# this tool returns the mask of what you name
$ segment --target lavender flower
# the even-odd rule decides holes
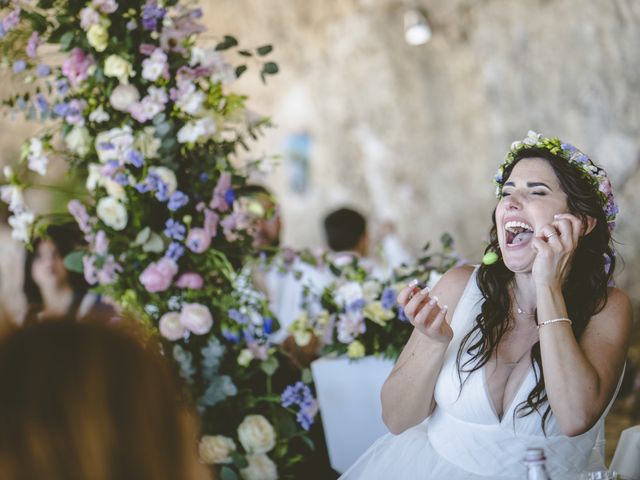
[[[286,408],[294,406],[298,406],[300,409],[296,416],[296,420],[305,430],[309,430],[310,426],[313,424],[314,418],[318,410],[317,403],[313,396],[309,387],[299,380],[294,385],[290,385],[286,387],[281,396],[281,405]]]
[[[176,240],[180,240],[180,241],[185,239],[186,231],[186,227],[181,223],[173,219],[168,219],[165,224],[165,228],[164,233],[167,237]]]
[[[130,150],[127,155],[127,161],[132,165],[137,168],[141,168],[144,164],[144,157],[141,152],[140,152],[136,150]]]
[[[174,211],[179,209],[188,204],[189,200],[189,196],[178,190],[173,193],[169,199],[168,206],[169,210]]]
[[[165,254],[165,257],[169,258],[176,262],[183,256],[185,251],[184,247],[180,244],[176,242],[172,242],[168,247]]]
[[[45,97],[41,94],[38,94],[35,99],[35,103],[37,107],[41,112],[45,113],[49,111],[49,104]]]
[[[114,180],[116,182],[121,186],[125,186],[129,185],[129,178],[127,174],[120,172],[115,175]]]
[[[40,40],[39,35],[37,32],[33,32],[30,38],[29,39],[26,49],[27,56],[31,58],[35,58],[37,54],[37,49],[40,44]]]
[[[14,73],[19,73],[23,72],[26,68],[26,66],[27,66],[25,61],[21,59],[17,60],[13,63],[13,69]]]
[[[51,69],[48,65],[44,64],[39,64],[36,69],[36,72],[37,76],[41,77],[45,77],[51,74]]]
[[[158,6],[155,1],[149,1],[143,6],[142,19],[142,25],[145,30],[150,31],[156,30],[158,25],[158,21],[162,20],[166,14],[166,10],[163,8]]]
[[[236,309],[229,309],[228,314],[229,318],[241,324],[248,324],[249,322],[249,318]]]

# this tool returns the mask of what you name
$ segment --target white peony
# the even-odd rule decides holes
[[[133,70],[131,63],[118,55],[112,54],[105,60],[104,67],[104,72],[105,76],[118,78],[120,82],[125,84],[129,82],[129,77],[133,76],[135,72]]]
[[[198,115],[202,110],[202,105],[205,99],[205,94],[201,91],[195,89],[195,85],[188,93],[182,96],[175,104],[184,112],[190,115]]]
[[[236,445],[232,438],[220,435],[210,436],[212,435],[205,435],[200,439],[198,450],[201,461],[207,464],[227,464],[232,462],[231,453],[236,450]]]
[[[169,196],[177,190],[177,180],[174,172],[170,169],[166,167],[153,167],[149,169],[149,173],[159,176],[162,181],[167,187]]]
[[[35,219],[34,214],[31,212],[24,211],[16,214],[8,218],[8,222],[12,229],[12,238],[19,241],[29,242],[31,227]]]
[[[86,156],[89,153],[91,145],[91,137],[87,128],[83,126],[75,126],[67,135],[65,138],[65,142],[67,149],[73,153],[82,157]]]
[[[109,98],[110,103],[115,110],[124,112],[128,112],[132,104],[139,102],[140,94],[136,87],[130,84],[119,84],[112,92]]]
[[[100,199],[96,207],[97,216],[108,226],[117,231],[123,230],[126,226],[128,221],[128,216],[127,211],[123,204],[116,199],[108,196]]]
[[[176,312],[167,312],[159,319],[159,331],[162,336],[171,341],[176,341],[183,338],[186,330],[180,322],[180,314]]]
[[[216,133],[216,127],[215,120],[209,116],[185,124],[178,132],[178,143],[194,143],[200,139],[210,137]]]
[[[154,158],[158,156],[158,152],[161,145],[161,140],[155,137],[155,128],[152,126],[147,126],[136,134],[134,145],[137,150],[140,151],[145,158]]]
[[[249,453],[265,453],[274,448],[276,437],[275,430],[268,420],[263,415],[247,415],[238,428],[238,437],[245,450]]]
[[[263,454],[247,455],[248,466],[240,471],[244,480],[277,480],[278,478],[277,466],[267,455]]]
[[[180,316],[180,323],[191,332],[198,335],[203,335],[209,332],[213,324],[213,319],[211,313],[207,307],[201,304],[196,303],[184,304]]]

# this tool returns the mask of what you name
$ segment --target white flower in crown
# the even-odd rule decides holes
[[[337,288],[333,294],[334,301],[339,307],[345,308],[351,305],[357,301],[363,299],[364,297],[362,286],[358,282],[352,281],[344,284]]]
[[[119,56],[112,53],[105,61],[104,66],[104,76],[119,78],[120,83],[126,84],[129,83],[129,77],[132,77],[135,73],[130,62]]]
[[[158,166],[160,167],[153,167],[149,168],[149,173],[157,175],[160,179],[167,187],[168,196],[176,191],[177,187],[177,181],[175,173],[170,169],[166,167]]]
[[[216,127],[215,120],[211,117],[205,117],[194,121],[188,122],[179,130],[177,135],[179,143],[194,143],[200,140],[214,135],[216,131]]]
[[[155,128],[152,126],[148,126],[135,134],[135,141],[134,145],[137,150],[140,151],[145,158],[157,158],[159,150],[161,146],[161,140],[155,137]]]
[[[128,221],[128,216],[127,211],[123,204],[113,197],[108,196],[100,199],[97,204],[96,211],[98,218],[104,222],[108,226],[117,231],[123,230],[126,226]]]
[[[98,123],[103,123],[109,120],[110,119],[110,115],[104,110],[102,106],[99,106],[99,107],[90,113],[88,118],[91,122]]]
[[[128,112],[131,106],[139,100],[140,94],[136,87],[130,84],[119,84],[112,92],[109,98],[111,106],[116,110],[124,112]]]
[[[103,164],[111,160],[115,160],[124,163],[126,156],[132,148],[134,141],[131,126],[125,126],[121,128],[114,128],[105,132],[101,132],[96,136],[95,147],[98,157]]]
[[[534,146],[539,142],[542,137],[541,134],[539,134],[534,131],[530,130],[527,135],[527,136],[523,141],[524,145]]]
[[[141,74],[144,79],[154,82],[164,73],[167,67],[167,54],[160,48],[156,48],[150,56],[142,62],[143,69]]]
[[[379,281],[373,280],[367,280],[362,286],[363,297],[367,302],[371,302],[375,300],[380,294],[382,290],[382,287]]]

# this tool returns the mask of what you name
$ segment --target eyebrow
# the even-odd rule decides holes
[[[527,182],[527,184],[526,184],[528,188],[541,187],[539,186],[545,187],[551,191],[553,190],[546,184],[542,182]],[[514,182],[506,182],[503,187],[515,187],[515,186]]]

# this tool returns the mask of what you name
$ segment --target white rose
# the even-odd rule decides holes
[[[154,134],[156,129],[152,126],[148,126],[136,134],[134,146],[139,151],[140,151],[145,158],[154,158],[158,156],[158,152],[161,145],[160,139],[156,138]]]
[[[106,163],[110,160],[124,161],[129,151],[133,146],[134,140],[131,127],[127,126],[121,128],[114,128],[105,132],[101,132],[96,136],[95,145],[96,151],[99,158],[102,163]]]
[[[227,464],[232,462],[231,453],[236,450],[236,444],[231,438],[220,435],[211,436],[209,435],[204,435],[200,440],[198,449],[200,458],[205,464]]]
[[[167,339],[171,341],[176,341],[184,337],[185,329],[180,322],[180,314],[176,312],[167,312],[160,318],[159,327],[160,334]]]
[[[263,415],[247,415],[238,428],[238,437],[245,450],[249,453],[266,453],[275,447],[275,430],[268,420]]]
[[[26,212],[17,213],[9,218],[8,222],[12,229],[12,238],[19,241],[29,242],[31,227],[35,219],[33,212]]]
[[[96,212],[97,210],[97,216],[108,226],[117,231],[123,230],[126,226],[128,221],[127,209],[116,199],[108,196],[100,199],[97,205]]]
[[[94,24],[89,27],[87,34],[87,39],[89,43],[95,50],[99,52],[103,52],[107,47],[109,38],[107,29],[103,25],[99,24]]]
[[[91,137],[87,128],[83,126],[75,126],[67,135],[65,138],[66,147],[73,153],[83,157],[89,153],[91,142]]]
[[[209,332],[213,324],[213,318],[208,308],[203,305],[194,303],[184,305],[180,314],[180,323],[186,328],[195,334],[199,335],[203,335]]]
[[[174,172],[170,169],[166,167],[153,167],[149,169],[149,173],[159,176],[162,181],[167,187],[169,196],[177,190],[177,180]]]
[[[114,77],[119,79],[121,83],[127,84],[129,77],[134,74],[131,63],[118,55],[112,54],[105,60],[104,69],[104,74],[109,77]]]
[[[362,288],[360,284],[356,282],[348,282],[338,288],[334,293],[334,300],[336,304],[343,308],[348,306],[352,304],[358,300],[363,299],[363,292]]]
[[[109,98],[111,104],[114,109],[120,111],[127,112],[133,103],[139,102],[140,94],[135,86],[128,84],[120,84],[112,92]]]
[[[126,197],[126,193],[123,186],[113,180],[109,178],[104,178],[101,182],[109,196],[115,198],[119,200],[124,200]]]
[[[240,471],[244,480],[277,480],[278,478],[277,466],[267,455],[263,454],[247,455],[248,466]]]
[[[202,109],[202,105],[205,99],[205,94],[201,91],[193,89],[195,90],[181,97],[176,103],[176,104],[181,110],[190,115],[196,115],[200,113]]]
[[[363,295],[364,299],[368,302],[374,301],[378,297],[382,290],[382,286],[379,282],[374,280],[370,280],[365,282],[362,286]]]

